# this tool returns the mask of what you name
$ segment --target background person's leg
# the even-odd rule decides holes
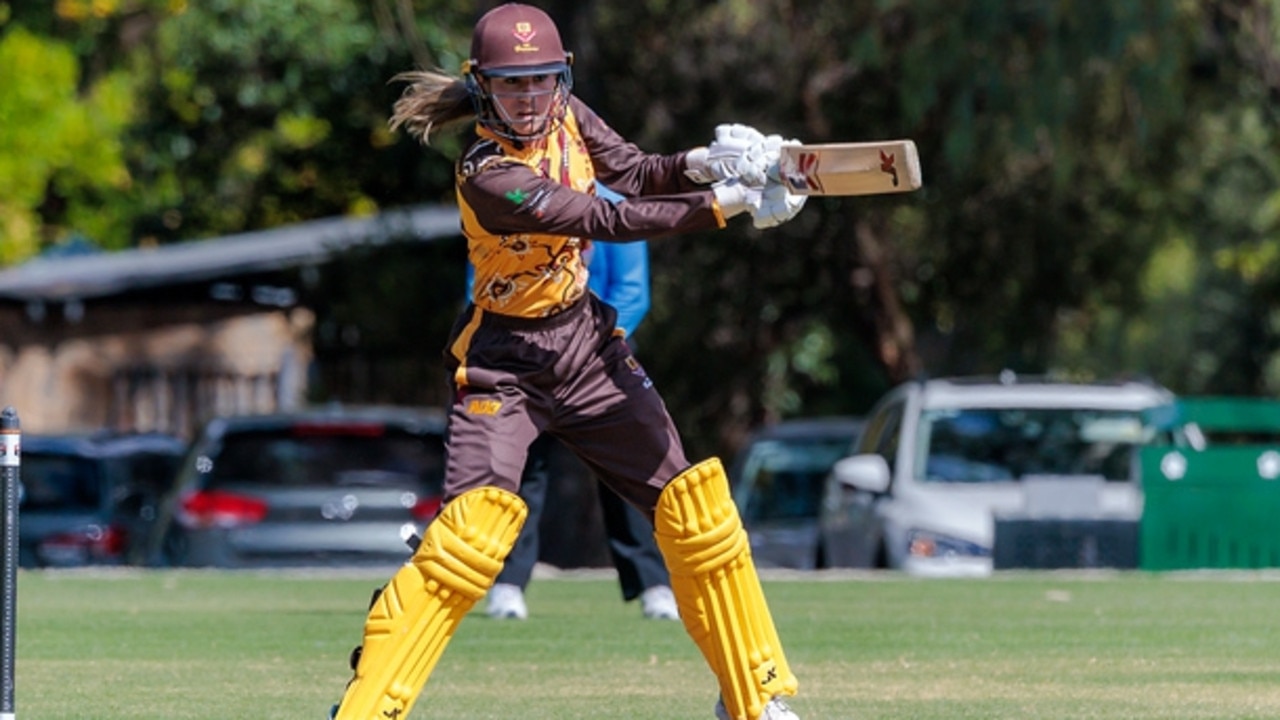
[[[617,496],[608,486],[602,483],[597,487],[611,558],[618,573],[620,588],[625,602],[641,597],[642,611],[647,618],[679,620],[677,605],[671,592],[669,575],[660,551],[654,539],[652,523],[637,510]]]
[[[602,483],[598,492],[610,554],[619,575],[619,581],[624,601],[635,600],[646,588],[669,585],[669,576],[659,550],[653,538],[653,525],[649,520]]]

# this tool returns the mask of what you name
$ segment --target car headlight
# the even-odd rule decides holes
[[[991,557],[991,549],[973,542],[937,533],[916,529],[909,532],[907,538],[908,557],[919,558],[978,557]]]

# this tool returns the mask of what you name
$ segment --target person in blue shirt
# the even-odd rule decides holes
[[[675,599],[669,587],[669,575],[653,536],[653,525],[645,516],[601,483],[598,493],[611,558],[617,571],[623,599],[628,602],[640,598],[643,615],[648,618],[679,620]],[[518,539],[487,597],[486,613],[493,618],[526,619],[528,612],[524,595],[539,555],[538,529],[550,481],[549,456],[555,439],[544,434],[530,448],[519,491],[528,508],[528,515]],[[650,307],[649,260],[647,242],[638,241],[626,243],[592,243],[587,251],[589,289],[617,311],[617,325],[634,348],[631,338]],[[597,194],[614,202],[620,200],[621,196],[597,182]],[[473,269],[468,265],[468,293],[473,282]]]

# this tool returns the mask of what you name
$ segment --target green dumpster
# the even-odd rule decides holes
[[[1140,567],[1149,571],[1208,568],[1280,568],[1280,401],[1251,398],[1214,398],[1181,398],[1172,412],[1158,419],[1161,424],[1197,425],[1208,440],[1202,449],[1174,446],[1148,446],[1140,451],[1144,506],[1139,535]]]

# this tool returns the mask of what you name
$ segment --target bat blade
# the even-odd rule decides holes
[[[792,193],[803,195],[854,196],[910,192],[922,187],[922,178],[917,148],[912,140],[783,146],[779,164],[781,179]]]

